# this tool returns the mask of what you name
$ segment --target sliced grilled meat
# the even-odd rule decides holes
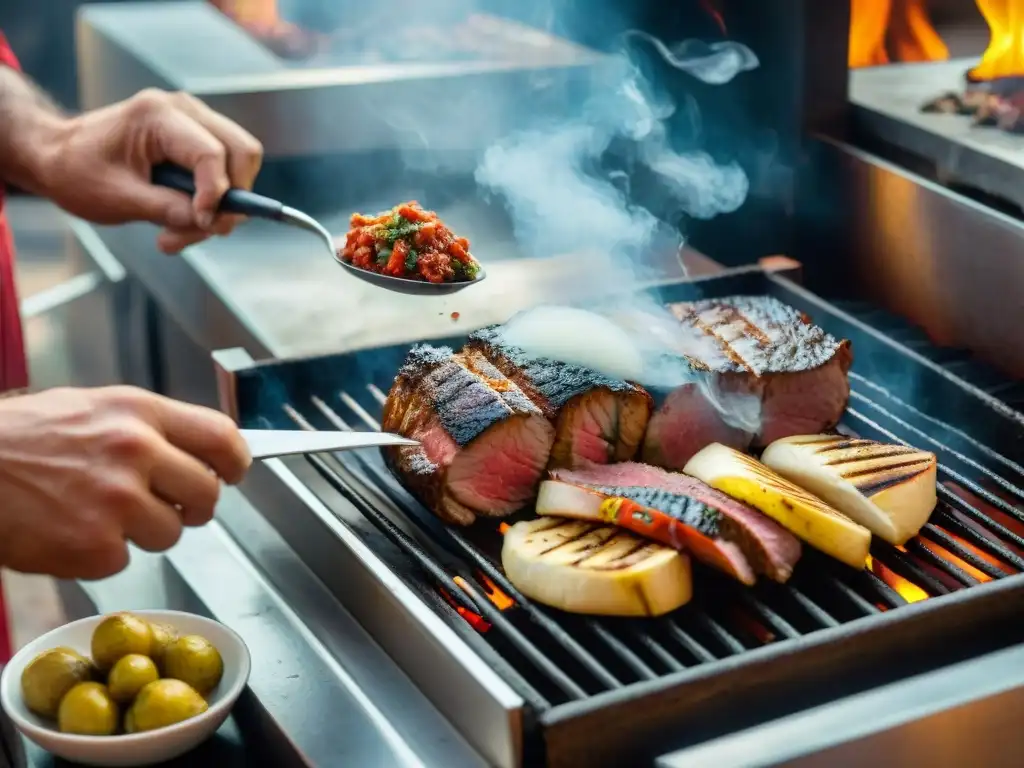
[[[472,357],[454,353],[450,348],[422,345],[412,348],[396,378],[384,406],[382,429],[418,440],[421,445],[383,448],[383,454],[391,472],[427,507],[445,521],[468,526],[480,515],[498,518],[519,510],[533,499],[554,442],[554,429],[539,408],[512,382],[480,356]]]
[[[552,360],[531,357],[522,350],[503,342],[496,326],[472,334],[465,351],[479,353],[520,387],[555,425],[556,438],[549,462],[551,468],[574,467],[586,464],[631,460],[635,457],[646,429],[653,405],[652,398],[643,388],[627,382],[606,377],[589,369]]]
[[[769,296],[736,297],[670,305],[670,310],[681,323],[679,348],[704,384],[685,384],[652,416],[642,455],[645,461],[680,470],[696,451],[715,441],[741,450],[752,445],[762,447],[782,437],[828,431],[839,421],[849,397],[848,372],[853,359],[849,341],[836,339],[796,310]]]
[[[691,552],[701,561],[732,576],[746,585],[754,584],[756,576],[747,558],[735,543],[722,539],[719,533],[719,514],[702,503],[685,496],[656,488],[578,485],[559,480],[546,480],[541,483],[536,509],[539,516],[570,518],[605,524],[610,523],[644,538],[683,551]]]
[[[595,489],[605,494],[624,497],[671,514],[671,510],[656,505],[654,491],[665,492],[673,496],[686,497],[695,503],[689,513],[695,523],[694,528],[713,541],[734,544],[756,572],[783,584],[789,577],[803,550],[799,540],[779,525],[751,507],[716,490],[693,477],[644,464],[630,462],[603,466],[595,466],[582,470],[556,470],[550,474],[556,480]],[[708,552],[693,551],[695,556],[717,567],[722,565],[708,558]]]

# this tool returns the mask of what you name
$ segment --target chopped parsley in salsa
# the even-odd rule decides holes
[[[456,282],[467,282],[476,278],[479,272],[479,265],[469,252],[469,240],[456,237],[438,218],[435,212],[423,210],[417,202],[408,202],[375,216],[353,214],[345,244],[340,253],[343,260],[359,268],[391,276],[437,283]]]

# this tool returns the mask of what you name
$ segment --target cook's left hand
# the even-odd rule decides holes
[[[47,196],[70,213],[100,224],[118,224],[133,221],[149,221],[163,227],[157,242],[165,253],[173,253],[213,235],[227,235],[241,217],[216,214],[217,203],[230,186],[250,190],[261,167],[263,151],[260,142],[233,121],[217,113],[191,95],[148,89],[122,102],[68,119],[52,152],[45,183]],[[197,190],[194,198],[151,183],[151,167],[168,161],[193,171]]]

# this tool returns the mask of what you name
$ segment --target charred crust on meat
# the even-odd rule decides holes
[[[544,358],[533,357],[518,347],[508,344],[502,336],[500,326],[492,326],[471,334],[468,347],[480,349],[491,360],[499,365],[503,363],[520,371],[528,380],[533,389],[556,410],[573,398],[597,387],[620,393],[646,394],[642,389],[628,382],[611,378],[584,367]],[[503,360],[494,360],[499,355]]]
[[[410,352],[397,377],[409,380],[422,379],[423,394],[431,403],[444,429],[460,447],[466,445],[494,424],[516,414],[542,414],[536,405],[512,382],[496,368],[485,360],[466,361],[447,347],[433,347],[429,345],[417,345]]]

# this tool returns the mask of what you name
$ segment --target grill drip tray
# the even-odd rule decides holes
[[[684,747],[1017,642],[1024,635],[1016,620],[1024,603],[1024,512],[1024,418],[983,390],[781,277],[753,268],[660,289],[665,302],[738,294],[769,294],[807,313],[823,328],[854,343],[850,404],[841,429],[862,436],[911,444],[939,455],[939,506],[920,536],[898,549],[876,540],[869,569],[856,573],[808,549],[789,584],[744,588],[698,567],[693,603],[662,619],[633,621],[571,616],[527,601],[504,577],[498,564],[501,530],[493,521],[460,531],[443,526],[394,483],[376,451],[316,456],[258,468],[247,493],[271,523],[485,757],[497,764],[601,765],[638,764],[670,749]],[[254,363],[237,349],[218,354],[223,401],[244,427],[375,429],[386,390],[408,347],[403,346],[297,361]],[[283,484],[307,498],[305,509],[288,500]]]

